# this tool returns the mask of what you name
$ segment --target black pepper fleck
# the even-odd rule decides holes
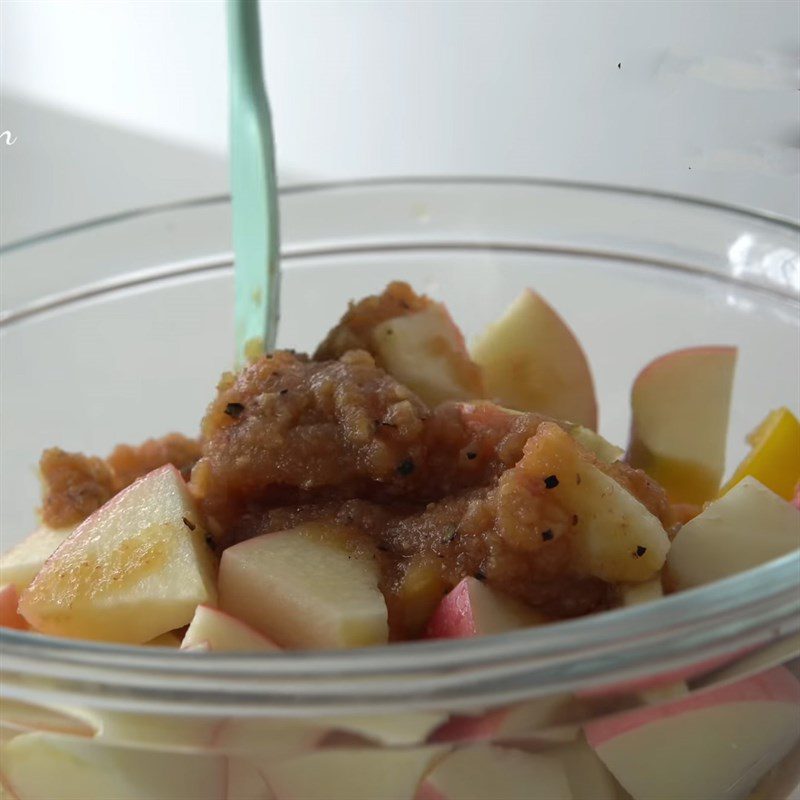
[[[448,529],[442,541],[445,545],[453,542],[457,538],[459,534],[458,527],[455,525],[451,525]]]
[[[554,534],[551,529],[547,529],[541,533],[542,540],[546,542],[550,541],[554,538]]]
[[[289,390],[285,388],[280,390],[279,394],[283,396],[284,395],[288,394]]]
[[[559,484],[558,478],[554,475],[549,475],[544,480],[545,486],[547,489],[551,489],[556,488]]]
[[[245,408],[243,404],[235,402],[232,402],[227,404],[224,410],[225,414],[233,418],[237,418],[241,415]]]
[[[475,578],[480,581],[485,581],[487,576],[486,575],[482,570],[478,570],[475,574]]]
[[[415,466],[413,459],[409,458],[405,458],[397,467],[397,472],[402,476],[407,476],[411,474],[414,470]]]
[[[466,453],[466,456],[468,460],[473,460],[477,457],[477,453],[471,451]]]
[[[638,558],[643,556],[647,551],[647,548],[644,546],[639,545],[638,547],[637,545],[636,551],[634,555],[634,557]]]
[[[578,524],[579,520],[579,518],[577,514],[574,514],[572,517],[572,525],[574,526]]]
[[[196,525],[190,521],[190,520],[183,516],[182,520],[185,525],[190,531],[194,531],[196,529]]]
[[[621,62],[619,62],[618,65],[618,69],[621,69]]]
[[[208,547],[213,551],[217,550],[216,549],[216,543],[213,538],[209,535],[207,534],[205,537],[205,542]]]

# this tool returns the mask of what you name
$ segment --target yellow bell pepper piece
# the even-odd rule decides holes
[[[720,491],[720,495],[724,494],[745,477],[752,476],[774,492],[785,499],[791,501],[800,476],[800,422],[786,407],[771,411],[757,429],[748,436],[747,440],[752,449],[740,464],[732,476]]]

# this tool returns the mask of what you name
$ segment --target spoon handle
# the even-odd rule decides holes
[[[258,0],[227,0],[228,50],[230,93],[230,170],[235,268],[236,365],[240,367],[247,363],[247,353],[272,350],[275,343],[279,306],[279,225],[273,136],[269,105],[264,83],[261,54]]]

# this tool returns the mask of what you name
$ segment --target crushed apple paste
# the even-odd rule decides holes
[[[405,284],[392,284],[383,295],[354,305],[312,358],[282,350],[262,357],[237,374],[225,374],[204,419],[199,443],[176,434],[135,447],[120,446],[105,460],[48,449],[41,460],[44,489],[43,520],[53,526],[78,523],[124,486],[161,464],[172,463],[187,475],[218,550],[251,537],[312,521],[333,522],[353,531],[354,547],[368,541],[381,565],[393,639],[417,636],[436,603],[465,576],[473,576],[557,619],[583,614],[613,605],[617,588],[577,568],[571,552],[578,517],[558,493],[560,481],[575,481],[577,463],[588,461],[637,498],[668,529],[676,522],[664,491],[642,472],[621,462],[603,463],[570,436],[566,425],[537,414],[512,412],[487,401],[447,402],[431,407],[377,365],[364,331],[376,323],[426,306]]]

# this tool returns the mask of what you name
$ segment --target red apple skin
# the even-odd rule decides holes
[[[415,800],[453,800],[452,798],[448,798],[429,783],[423,781],[416,796]]]
[[[587,741],[594,750],[605,742],[649,723],[716,705],[732,703],[774,701],[800,704],[800,683],[786,668],[778,667],[760,675],[730,684],[677,701],[657,706],[644,707],[589,723],[585,727]]]
[[[506,709],[487,712],[480,716],[454,716],[440,726],[430,737],[431,742],[472,742],[492,739],[501,728],[508,713]]]
[[[5,800],[18,800],[18,795],[14,792],[6,779],[0,773],[0,786],[4,792]]]
[[[469,592],[469,586],[465,578],[450,592],[443,599],[430,619],[425,634],[425,638],[468,638],[478,635]]]
[[[18,612],[19,595],[14,585],[9,584],[0,589],[0,627],[4,627],[19,630],[29,630],[30,627],[27,622]]]

